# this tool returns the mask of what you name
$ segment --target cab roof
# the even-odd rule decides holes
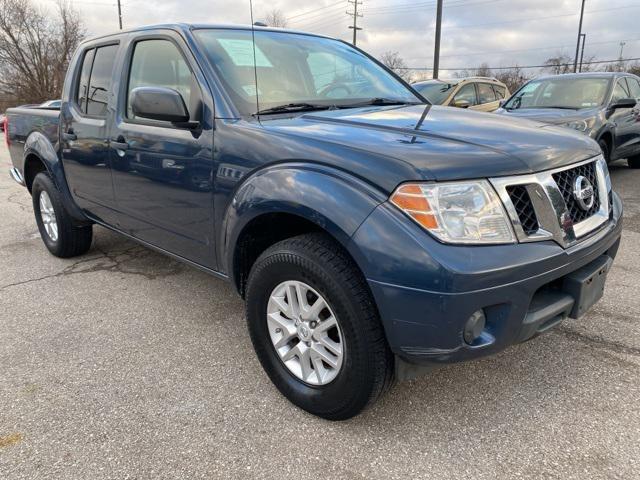
[[[146,25],[89,38],[84,40],[82,43],[88,43],[103,39],[125,35],[132,33],[159,30],[171,30],[185,34],[194,30],[205,29],[218,29],[241,30],[268,31],[295,34],[300,34],[322,38],[333,38],[328,36],[291,29],[272,27],[256,26],[237,24],[207,24],[185,23],[166,23],[164,24],[158,24]]]

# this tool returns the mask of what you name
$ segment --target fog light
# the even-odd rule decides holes
[[[486,318],[483,310],[479,310],[474,312],[467,321],[464,328],[463,335],[464,341],[468,344],[472,344],[479,338],[483,331],[485,327],[486,323]]]

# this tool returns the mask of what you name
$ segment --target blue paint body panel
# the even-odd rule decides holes
[[[26,159],[35,155],[46,167],[62,191],[66,206],[78,220],[97,222],[232,281],[236,242],[249,223],[265,214],[284,213],[304,218],[330,234],[351,254],[367,280],[379,309],[391,349],[400,357],[414,363],[438,363],[458,361],[492,353],[516,341],[533,294],[541,287],[604,255],[615,256],[620,236],[622,206],[615,195],[614,218],[606,229],[566,251],[554,242],[485,246],[456,246],[441,244],[387,202],[390,194],[402,182],[472,179],[532,173],[580,162],[599,154],[599,146],[588,137],[526,120],[428,105],[382,106],[243,119],[237,112],[191,33],[195,26],[166,24],[86,41],[73,58],[65,85],[60,116],[34,109],[8,110],[12,162],[24,175]],[[127,120],[125,90],[127,70],[135,41],[160,37],[177,45],[198,81],[202,109],[199,129],[193,131]],[[85,117],[72,99],[84,50],[115,43],[119,44],[105,119]],[[467,346],[462,340],[462,323],[478,308],[485,308],[493,341],[481,347]],[[129,142],[126,152],[110,148],[111,142]]]

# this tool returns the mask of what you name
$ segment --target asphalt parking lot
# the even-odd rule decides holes
[[[625,200],[625,232],[620,252],[609,278],[606,296],[584,319],[567,321],[546,335],[482,361],[448,367],[423,378],[399,385],[373,408],[353,420],[337,424],[321,420],[296,409],[274,389],[255,358],[245,326],[243,303],[228,284],[139,246],[104,229],[96,227],[93,247],[86,256],[63,261],[48,254],[39,237],[28,193],[7,176],[8,156],[4,143],[0,152],[0,447],[0,479],[293,478],[297,479],[514,478],[636,479],[640,468],[640,254],[640,174],[621,162],[611,167],[614,186]]]

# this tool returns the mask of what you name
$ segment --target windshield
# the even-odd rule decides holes
[[[387,100],[402,103],[423,103],[407,87],[361,52],[339,41],[306,35],[281,32],[255,31],[255,64],[258,68],[254,72],[254,54],[251,30],[202,29],[194,32],[201,43],[209,60],[236,106],[245,116],[283,106],[302,105],[331,108],[360,104],[369,100]]]
[[[591,108],[603,105],[609,85],[609,78],[582,78],[570,77],[564,78],[556,78],[532,81],[523,86],[503,107],[508,110],[532,108],[557,108],[574,109]]]
[[[433,104],[442,105],[456,85],[454,84],[439,82],[430,82],[428,83],[416,84],[412,86]]]

